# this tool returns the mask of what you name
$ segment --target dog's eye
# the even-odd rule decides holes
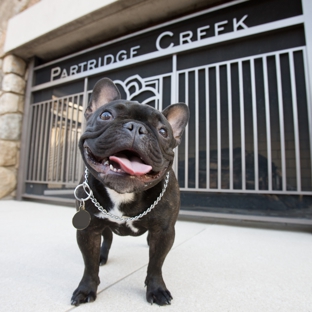
[[[166,129],[165,128],[161,128],[160,127],[159,132],[163,137],[167,138],[168,134]]]
[[[113,118],[112,114],[110,112],[106,111],[105,111],[100,115],[102,116],[100,116],[102,120],[109,120]]]

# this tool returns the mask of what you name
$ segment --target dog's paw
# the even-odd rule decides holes
[[[100,266],[101,266],[106,264],[108,259],[108,255],[102,255],[101,253],[100,258]]]
[[[146,297],[147,301],[151,304],[155,303],[161,306],[166,305],[170,305],[173,298],[169,290],[166,289],[161,287],[156,288],[158,289],[153,289],[147,290]]]
[[[71,305],[78,306],[83,303],[85,303],[92,302],[96,300],[96,291],[88,289],[85,287],[79,286],[74,292],[71,299]]]
[[[105,244],[103,244],[102,248],[101,246],[100,259],[100,266],[105,265],[107,263],[109,252],[109,247],[105,246]]]

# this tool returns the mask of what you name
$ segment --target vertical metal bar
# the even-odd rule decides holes
[[[67,164],[65,162],[65,150],[67,153],[68,147],[67,141],[68,135],[68,131],[67,127],[68,123],[68,112],[70,96],[65,99],[66,110],[65,119],[64,135],[63,144],[62,159],[61,174],[61,181],[67,183],[65,172]],[[64,177],[65,175],[65,179],[64,181]],[[72,96],[71,98],[73,98]]]
[[[308,117],[309,131],[310,154],[311,174],[311,186],[312,184],[312,106],[312,102],[311,89],[308,87],[311,85],[312,81],[311,82],[312,76],[312,71],[310,74],[309,72],[307,64],[308,64],[308,58],[306,48],[302,49],[303,56],[305,75],[305,83],[306,87],[307,105]],[[312,69],[312,66],[309,67]]]
[[[64,100],[64,98],[63,98],[60,100],[62,104],[61,105],[60,115],[59,130],[59,134],[58,138],[59,138],[58,142],[57,155],[57,166],[56,177],[56,181],[61,181],[60,172],[62,170],[61,157],[61,151],[60,151],[62,144],[62,134],[63,118]]]
[[[36,160],[36,165],[34,165],[33,175],[33,179],[37,181],[38,181],[37,176],[38,178],[39,165],[38,167],[37,159],[39,158],[39,154],[40,150],[39,149],[40,131],[40,126],[42,121],[41,119],[42,107],[42,103],[38,104],[40,105],[36,105],[37,107],[37,116],[35,121],[36,129],[36,134],[35,147],[35,151],[34,156]]]
[[[268,72],[268,70],[267,59],[265,55],[262,59],[263,70],[264,88],[265,107],[266,121],[266,131],[267,151],[267,155],[268,177],[268,190],[272,192],[272,162],[271,141],[271,135],[270,114],[270,106],[269,93]]]
[[[244,106],[244,96],[243,75],[243,66],[242,61],[238,61],[239,77],[239,89],[240,109],[240,115],[241,143],[241,162],[242,186],[242,190],[246,190],[246,172],[245,143],[245,127]]]
[[[54,105],[53,105],[54,123],[54,132],[55,130],[54,136],[54,140],[52,148],[52,166],[51,170],[52,174],[52,181],[57,181],[57,172],[54,177],[55,161],[56,152],[57,136],[57,129],[58,119],[59,105],[59,101],[58,99],[53,102],[56,104],[56,109],[54,112]],[[53,127],[52,128],[53,130]]]
[[[38,149],[39,141],[38,143],[39,137],[39,133],[40,121],[39,121],[41,110],[41,103],[40,105],[36,105],[36,117],[34,121],[34,127],[35,131],[34,136],[34,148],[32,173],[32,180],[37,181],[37,174],[38,168],[36,160],[38,159]]]
[[[82,133],[85,131],[86,127],[86,121],[84,117],[84,113],[87,107],[88,103],[88,78],[87,76],[84,80],[84,90],[82,98],[83,102],[82,111],[82,118],[81,122],[82,124],[80,133],[76,133],[76,138],[77,140],[75,148],[77,148],[78,141]],[[84,165],[82,161],[80,161],[78,163],[78,167],[76,167],[78,172],[78,179],[80,179],[80,177],[83,173],[84,169]],[[78,107],[78,116],[77,123],[79,120],[79,104]],[[81,160],[81,155],[77,156]]]
[[[163,96],[162,98],[163,92],[163,81],[164,77],[160,77],[159,82],[159,87],[158,94],[160,94],[160,98],[159,96],[157,106],[156,108],[160,111],[164,110],[163,109]]]
[[[196,69],[194,73],[195,75],[195,188],[197,189],[199,186],[199,88],[198,77],[199,73]]]
[[[217,189],[221,190],[221,181],[222,183],[221,174],[221,146],[221,104],[220,83],[220,67],[221,66],[217,65],[215,66],[216,72],[216,98],[217,118],[217,154],[218,152],[217,161],[217,176],[218,178]]]
[[[28,172],[27,179],[30,180],[34,180],[34,176],[33,172],[34,168],[34,153],[35,143],[34,143],[36,135],[35,126],[36,128],[36,119],[37,121],[36,115],[37,111],[37,107],[33,105],[34,106],[31,106],[31,113],[32,119],[31,126],[31,130],[29,138],[30,151],[29,152]]]
[[[251,67],[251,82],[252,100],[252,104],[253,124],[253,133],[254,153],[254,174],[255,182],[254,180],[255,190],[258,191],[259,189],[259,176],[258,155],[258,135],[257,114],[257,108],[256,95],[255,74],[255,68],[254,64],[255,60],[251,58],[250,63]]]
[[[172,63],[171,84],[171,103],[173,103],[177,102],[178,95],[177,84],[177,56],[178,55],[174,54],[172,56]]]
[[[188,188],[188,158],[189,140],[189,125],[187,125],[185,129],[185,188]],[[189,72],[185,71],[185,100],[188,104],[189,100],[188,86],[189,84],[188,73]]]
[[[49,101],[50,113],[49,134],[48,150],[47,157],[47,164],[46,173],[47,181],[53,180],[53,147],[52,147],[53,141],[53,135],[52,128],[53,130],[54,111],[54,107],[55,101],[53,100]],[[51,167],[50,169],[51,160],[52,159],[52,163]],[[51,146],[52,148],[52,153],[51,152]],[[52,157],[51,159],[51,153],[52,155]]]
[[[281,71],[280,60],[280,56],[281,55],[277,54],[275,55],[276,67],[277,86],[278,98],[279,116],[280,126],[280,130],[281,152],[282,174],[282,185],[283,191],[286,191],[286,162],[285,147],[285,143],[284,122],[284,118],[283,103],[282,90]]]
[[[78,166],[79,162],[78,160],[80,156],[79,153],[77,146],[78,144],[78,135],[79,137],[78,130],[79,117],[80,105],[80,101],[78,101],[77,110],[75,121],[75,125],[74,140],[74,156],[73,167],[74,173],[77,169],[78,171],[78,180],[80,176],[80,166]],[[74,184],[75,180],[75,174],[73,174],[72,177],[72,181]],[[85,92],[82,96],[83,98],[83,102],[85,102],[84,95],[85,97]],[[81,96],[80,94],[79,99]]]
[[[75,102],[76,97],[78,100],[78,96],[73,96],[73,101],[71,109],[70,123],[69,127],[68,144],[67,164],[66,176],[65,178],[68,183],[71,180],[69,179],[70,173],[70,168],[71,168],[72,175],[73,173],[72,149],[72,136],[73,116],[74,116],[73,114],[75,107]],[[77,105],[78,107],[78,104]]]
[[[174,160],[173,167],[176,177],[177,181],[179,179],[178,172],[179,154],[179,147],[178,145],[175,149],[175,155]],[[176,101],[174,102],[179,102],[179,75],[176,71]],[[163,103],[161,103],[161,107],[163,107]],[[161,92],[163,93],[163,89],[162,88]],[[188,103],[185,104],[188,105]]]
[[[43,148],[42,144],[43,144],[44,127],[45,121],[44,117],[45,113],[45,103],[41,103],[40,106],[40,112],[39,116],[40,116],[37,121],[39,127],[39,121],[41,125],[40,129],[39,140],[38,160],[37,173],[37,180],[41,182],[41,178],[40,177],[42,172]]]
[[[232,102],[232,90],[231,69],[231,64],[227,63],[227,84],[228,104],[228,117],[229,137],[229,189],[233,191],[233,129]]]
[[[46,109],[45,116],[45,128],[44,141],[43,154],[43,158],[42,173],[41,180],[47,182],[47,174],[45,177],[45,171],[47,171],[43,169],[47,168],[49,159],[47,151],[49,146],[49,142],[48,138],[50,138],[50,136],[48,136],[49,130],[49,123],[50,115],[49,117],[50,111],[50,102],[46,102],[45,105]]]
[[[205,67],[206,88],[205,92],[206,98],[206,187],[208,191],[210,188],[210,110],[209,91],[209,68]]]
[[[306,43],[303,49],[304,59],[304,66],[306,82],[305,81],[306,90],[307,102],[308,116],[309,124],[310,146],[310,150],[311,172],[311,187],[312,185],[312,106],[312,48],[312,34],[311,30],[312,26],[312,21],[311,17],[312,11],[312,4],[311,0],[302,0],[302,6],[304,18],[304,27],[305,41]]]
[[[26,156],[28,160],[26,165],[25,166],[25,180],[30,180],[31,178],[31,174],[30,176],[31,168],[30,170],[31,164],[31,156],[32,150],[31,146],[32,144],[31,137],[33,129],[33,122],[32,122],[34,118],[34,106],[30,106],[29,109],[30,121],[29,131],[29,135],[27,139],[29,140],[29,142],[28,152]]]
[[[33,57],[29,64],[28,69],[28,77],[26,89],[24,108],[24,114],[23,119],[21,140],[20,159],[20,164],[18,172],[17,187],[17,192],[16,194],[17,200],[22,200],[23,193],[25,192],[25,183],[27,172],[27,164],[29,164],[29,150],[30,146],[29,142],[30,134],[30,127],[28,126],[32,124],[31,104],[30,106],[32,96],[31,91],[33,80],[34,64],[35,62]]]
[[[88,105],[88,78],[85,78],[84,80],[84,84],[83,101],[83,106],[82,104],[83,109],[83,113],[84,113]],[[82,122],[82,132],[84,132],[86,128],[86,121],[83,117]],[[78,104],[78,109],[79,107],[79,102]]]
[[[299,136],[298,111],[297,110],[297,98],[296,81],[294,63],[294,58],[293,53],[295,52],[289,52],[289,63],[290,69],[291,91],[292,97],[293,115],[294,131],[295,147],[296,169],[296,173],[297,191],[301,191],[301,179],[300,160],[300,148],[299,143],[300,145]]]
[[[177,55],[175,54],[173,55],[172,56],[172,64],[171,83],[171,103],[175,103],[178,102],[178,83],[177,64]],[[175,151],[175,155],[176,155],[173,162],[173,169],[176,175],[177,180],[178,178],[178,147],[176,147]]]

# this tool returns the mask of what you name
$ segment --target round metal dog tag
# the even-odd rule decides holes
[[[90,223],[91,217],[88,211],[84,210],[79,210],[74,216],[72,220],[72,223],[74,227],[78,230],[83,230],[88,227]]]

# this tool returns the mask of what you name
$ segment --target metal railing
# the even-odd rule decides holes
[[[35,183],[46,183],[51,187],[57,187],[61,185],[72,187],[78,183],[82,173],[82,161],[78,149],[78,141],[81,134],[82,122],[83,112],[82,114],[83,93],[80,93],[34,104],[31,105],[30,110],[31,121],[30,122],[30,143],[28,166],[27,177],[26,182]]]
[[[306,89],[307,83],[305,47],[301,47],[263,54],[182,70],[175,70],[171,73],[145,78],[135,75],[123,81],[116,81],[117,85],[123,87],[129,99],[134,100],[147,92],[152,94],[141,101],[160,109],[169,104],[163,97],[164,90],[171,92],[171,99],[188,103],[191,113],[191,118],[181,145],[177,150],[175,168],[182,191],[278,194],[312,194],[311,185],[311,103]],[[82,131],[84,94],[89,95],[89,91],[30,105],[31,122],[28,167],[26,183],[45,183],[50,188],[70,188],[77,184],[82,174],[83,166],[77,144]]]
[[[184,94],[180,92],[180,100],[190,104],[192,118],[186,130],[184,142],[179,148],[178,173],[181,190],[190,191],[218,192],[258,193],[311,194],[311,104],[306,87],[307,76],[304,69],[306,60],[304,47],[269,53],[178,71],[178,83]],[[200,123],[204,118],[206,123]]]

